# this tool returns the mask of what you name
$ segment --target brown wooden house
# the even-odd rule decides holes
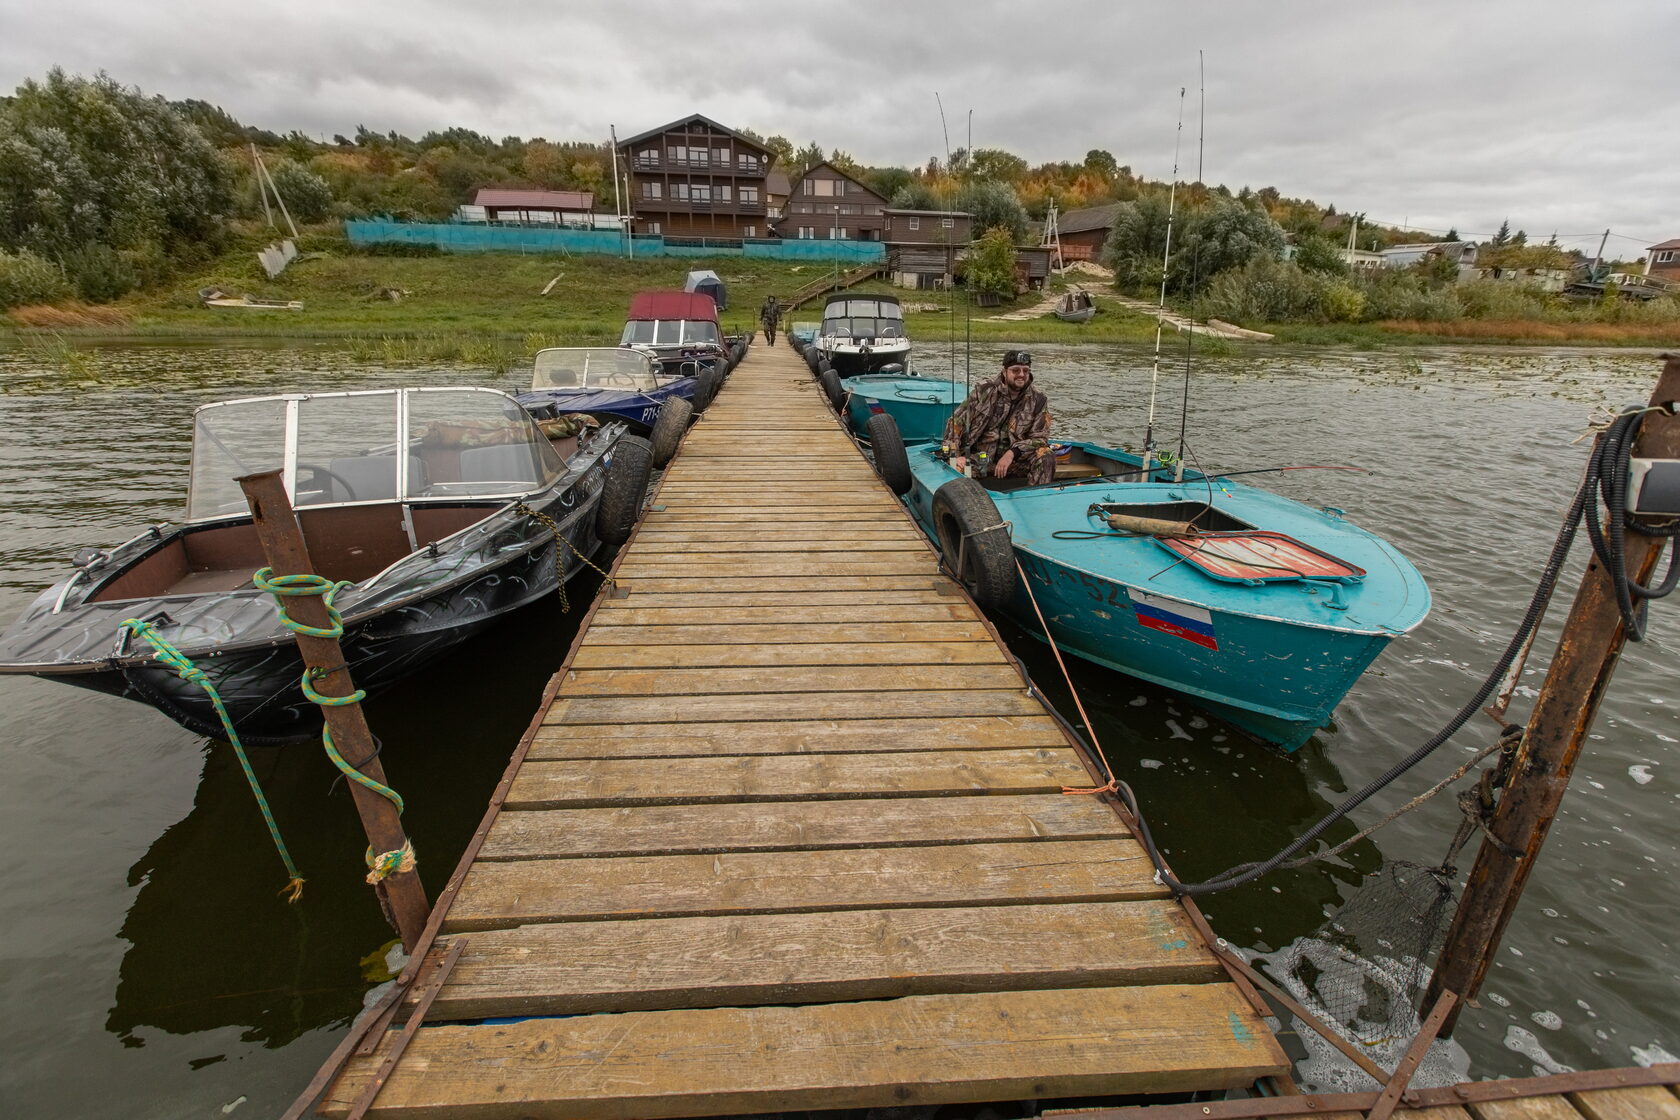
[[[1058,216],[1058,229],[1064,261],[1099,260],[1104,245],[1113,228],[1119,209],[1119,203],[1072,210]]]
[[[630,171],[630,206],[634,232],[672,237],[735,239],[769,237],[767,177],[775,155],[761,144],[702,115],[695,114],[619,142],[620,157]]]
[[[1653,245],[1647,248],[1645,275],[1680,284],[1680,239],[1673,239]]]
[[[893,283],[904,288],[928,288],[949,286],[957,269],[957,259],[972,240],[972,217],[965,212],[953,211],[898,209],[887,207],[884,212],[886,227],[883,238],[888,247],[890,271]]]
[[[882,241],[886,225],[885,211],[888,201],[826,160],[807,169],[790,184],[786,208],[777,228],[785,239],[826,239]]]

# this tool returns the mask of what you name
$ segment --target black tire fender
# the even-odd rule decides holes
[[[693,403],[694,411],[704,411],[711,403],[716,396],[722,384],[723,377],[715,368],[705,368],[697,375]]]
[[[947,566],[977,603],[992,610],[1007,605],[1014,595],[1017,575],[1009,531],[985,488],[973,478],[959,477],[946,482],[934,493],[931,516],[942,558]]]
[[[912,477],[904,444],[895,418],[883,412],[871,415],[866,426],[876,471],[883,481],[894,494],[902,497],[911,490]]]
[[[666,399],[661,405],[649,439],[652,457],[652,467],[658,469],[667,465],[673,457],[693,415],[693,405],[686,399],[674,396]]]
[[[840,412],[844,407],[845,391],[837,374],[831,368],[824,368],[819,375],[819,382],[823,391],[836,412]]]
[[[638,437],[626,435],[620,437],[611,451],[595,521],[597,538],[606,544],[619,545],[628,539],[639,517],[647,489],[652,467],[652,449],[648,441]]]

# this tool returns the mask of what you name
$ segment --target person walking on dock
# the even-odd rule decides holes
[[[767,343],[773,344],[781,312],[777,295],[772,294],[767,297],[761,309],[761,319]]]
[[[1025,477],[1030,485],[1043,485],[1052,482],[1055,460],[1049,446],[1050,418],[1046,395],[1033,387],[1032,356],[1025,350],[1008,350],[1002,357],[1003,369],[997,377],[983,382],[949,418],[943,440],[952,468],[963,470],[971,457],[977,461],[975,474],[998,477]]]

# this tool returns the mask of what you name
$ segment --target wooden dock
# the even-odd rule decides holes
[[[368,1116],[666,1117],[1203,1090],[1241,1086],[1290,1068],[1251,998],[1226,975],[1189,913],[1154,882],[1150,863],[1108,801],[1061,791],[1092,784],[1097,774],[1028,687],[1010,657],[833,418],[794,351],[757,345],[685,442],[614,572],[628,595],[598,599],[432,920],[438,936],[406,1002],[331,1078],[321,1111],[343,1117],[377,1085]]]

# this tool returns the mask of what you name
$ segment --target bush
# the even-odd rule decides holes
[[[1267,255],[1260,255],[1238,268],[1227,269],[1214,277],[1196,308],[1196,316],[1203,318],[1216,318],[1235,323],[1253,323],[1321,320],[1324,316],[1325,282],[1306,273],[1292,263],[1279,261]]]
[[[1364,292],[1342,280],[1331,280],[1322,289],[1322,307],[1324,315],[1330,322],[1358,322],[1364,317],[1367,301]]]
[[[1471,318],[1506,320],[1531,319],[1545,319],[1551,308],[1551,301],[1542,293],[1509,281],[1480,280],[1458,285],[1455,292],[1466,316]]]
[[[55,302],[70,296],[70,286],[61,270],[56,264],[26,250],[12,254],[0,249],[0,309]]]
[[[1012,299],[1016,293],[1015,261],[1016,255],[1010,230],[1002,225],[990,228],[974,243],[966,268],[968,278],[978,292]]]
[[[289,214],[298,223],[320,222],[331,214],[334,200],[331,188],[324,178],[293,162],[283,161],[272,168],[271,175]]]
[[[1453,288],[1430,288],[1424,276],[1413,270],[1378,269],[1362,272],[1355,278],[1365,297],[1364,319],[1369,320],[1414,320],[1443,321],[1459,318],[1463,311]]]
[[[96,243],[86,243],[63,254],[62,262],[65,273],[80,298],[91,303],[109,303],[137,287],[138,279],[134,268],[118,252],[107,245]]]

